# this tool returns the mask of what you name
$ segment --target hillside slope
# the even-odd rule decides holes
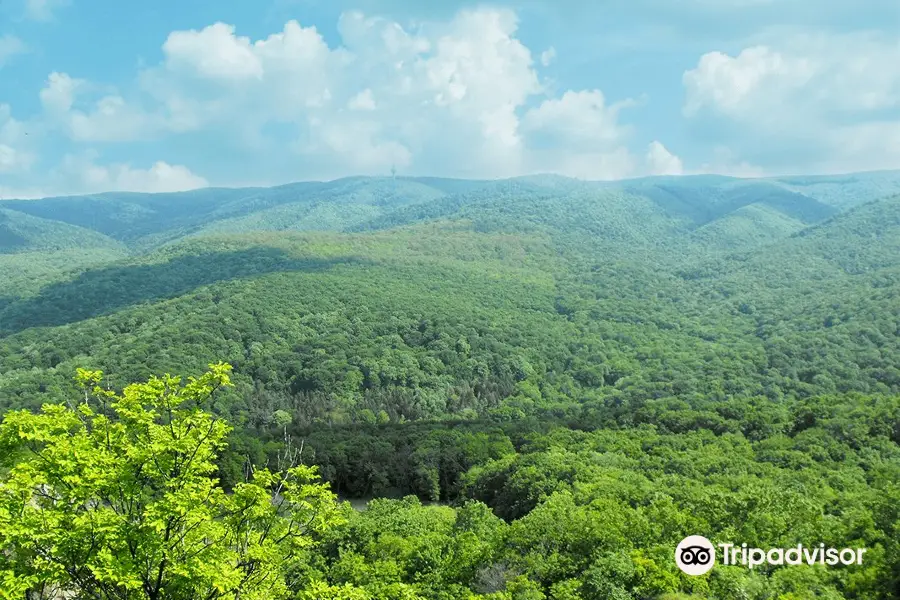
[[[405,206],[426,203],[446,195],[441,189],[410,180],[353,178],[341,180],[299,196],[299,199],[250,212],[242,216],[219,218],[195,232],[191,235],[204,235],[209,233],[295,230],[341,231],[391,210]],[[228,214],[226,210],[218,210],[215,216]],[[445,184],[441,187],[454,188]],[[442,185],[439,180],[435,185]]]
[[[122,245],[110,238],[90,229],[72,225],[56,220],[37,217],[21,212],[0,208],[0,254],[43,251],[50,252],[63,250],[93,248],[123,249]]]
[[[528,412],[577,401],[617,399],[640,404],[651,398],[717,394],[727,397],[806,395],[827,391],[900,391],[900,379],[891,358],[897,346],[897,198],[860,207],[774,246],[672,271],[669,265],[629,252],[572,257],[557,250],[574,244],[562,234],[533,227],[545,209],[534,208],[534,220],[517,232],[494,230],[471,220],[441,221],[367,233],[262,233],[201,237],[164,248],[148,256],[94,269],[42,289],[36,296],[10,302],[0,312],[0,398],[22,397],[34,384],[87,360],[129,380],[155,371],[203,365],[218,358],[233,361],[245,395],[259,385],[296,410],[310,396],[323,408],[309,419],[356,419],[362,410],[377,407],[397,419],[447,417],[469,408],[480,415],[495,410]],[[483,390],[454,405],[447,405],[452,389]],[[502,203],[481,214],[503,217]],[[341,402],[326,399],[340,388]]]
[[[0,208],[5,207],[35,216],[59,221],[91,229],[135,247],[145,249],[197,232],[209,224],[224,221],[223,227],[230,230],[261,229],[285,229],[291,222],[285,222],[284,213],[276,211],[241,224],[239,219],[285,205],[296,205],[293,210],[301,214],[320,203],[347,205],[356,204],[386,208],[424,201],[444,195],[443,191],[415,181],[355,177],[328,182],[304,182],[267,188],[249,188],[235,189],[213,188],[185,192],[156,194],[116,193],[37,200],[17,200],[0,202]],[[437,179],[436,185],[451,187]]]
[[[372,231],[440,219],[463,219],[472,221],[478,231],[543,231],[574,252],[623,251],[650,252],[660,259],[696,258],[711,250],[724,252],[757,247],[776,241],[838,213],[837,209],[806,196],[789,191],[770,183],[709,176],[647,179],[612,184],[584,182],[558,177],[539,176],[496,182],[468,193],[451,195],[420,205],[403,207],[351,228],[352,231]]]
[[[694,226],[702,226],[749,205],[761,205],[781,213],[786,217],[808,224],[820,221],[838,212],[838,210],[811,197],[784,189],[778,185],[765,181],[747,180],[709,176],[690,176],[688,177],[650,178],[623,185],[624,189],[651,199],[672,216],[689,219]]]
[[[43,285],[65,277],[66,273],[127,257],[127,250],[124,245],[95,231],[54,220],[41,218],[8,209],[0,209],[0,308],[16,299],[35,294]]]
[[[708,234],[687,237],[686,243],[721,244],[720,250],[749,248],[772,241],[798,229],[796,223],[812,224],[867,200],[873,200],[900,185],[900,174],[883,173],[846,176],[753,180],[714,176],[656,177],[620,182],[586,182],[553,175],[530,176],[498,181],[479,181],[426,178],[350,177],[328,182],[303,182],[267,188],[209,189],[163,194],[112,193],[66,198],[0,202],[0,207],[89,229],[127,244],[131,249],[143,252],[187,236],[227,232],[302,230],[345,231],[374,230],[444,218],[472,218],[480,228],[514,230],[535,227],[566,233],[582,241],[592,239],[657,244],[660,240],[689,234],[691,230],[713,223]]]
[[[739,208],[692,231],[690,235],[691,240],[707,247],[730,251],[759,247],[787,237],[802,230],[806,227],[805,223],[776,210],[762,203],[753,203]]]
[[[840,210],[845,210],[875,199],[885,198],[900,194],[900,171],[878,171],[829,176],[802,176],[773,178],[768,180],[789,190],[811,197]]]
[[[900,195],[860,206],[754,253],[735,255],[712,266],[699,277],[709,292],[727,300],[742,317],[748,333],[764,341],[770,372],[778,377],[801,381],[807,389],[878,391],[896,391],[900,383],[900,370],[895,360],[900,354]]]

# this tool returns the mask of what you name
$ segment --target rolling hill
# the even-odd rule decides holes
[[[440,189],[412,181],[395,182],[386,178],[362,178],[356,177],[327,182],[305,182],[267,188],[223,189],[213,188],[184,192],[159,194],[111,193],[88,196],[53,198],[38,200],[0,202],[0,206],[45,218],[49,218],[94,230],[135,247],[146,248],[194,233],[216,222],[233,222],[261,212],[270,214],[249,221],[246,226],[277,230],[289,227],[292,221],[285,221],[285,211],[270,211],[276,207],[291,206],[293,211],[301,215],[321,204],[373,206],[382,209],[428,200],[445,194]],[[443,180],[434,180],[439,186]]]
[[[841,210],[845,210],[878,198],[890,197],[900,193],[900,171],[875,171],[831,176],[802,176],[774,178],[767,180],[792,191],[806,195]]]
[[[128,256],[128,250],[124,245],[95,231],[56,220],[42,218],[9,209],[0,209],[0,308],[16,298],[34,294],[45,284],[65,276],[65,273],[116,260]]]
[[[386,217],[364,232],[257,232],[189,237],[146,254],[74,272],[30,295],[7,299],[0,312],[0,400],[11,404],[36,382],[88,360],[125,379],[189,364],[197,368],[219,357],[233,362],[246,391],[263,381],[284,399],[344,389],[346,406],[316,418],[354,418],[369,401],[386,410],[391,394],[427,390],[441,398],[453,385],[492,386],[512,392],[520,373],[538,374],[545,387],[539,396],[552,404],[567,396],[621,395],[634,399],[683,392],[710,393],[710,376],[730,395],[808,394],[817,389],[810,381],[838,369],[834,389],[898,391],[899,384],[885,357],[896,348],[886,337],[896,316],[897,198],[875,201],[806,228],[764,202],[743,206],[697,228],[683,209],[678,220],[659,214],[655,200],[560,179],[551,185],[525,180],[497,195],[506,183],[397,209],[391,218],[399,227],[387,228]],[[465,408],[500,409],[502,405],[461,405],[451,410],[433,398],[422,407],[394,418],[448,417]],[[797,347],[813,339],[832,348],[825,358],[807,351],[790,353],[796,363],[784,371],[784,346]],[[869,315],[865,321],[880,330],[875,343],[856,325],[839,326],[854,311]],[[702,239],[680,256],[677,270],[663,255],[691,242],[693,237]],[[758,244],[744,252],[697,254],[704,248],[726,249]],[[759,232],[758,223],[768,221],[775,243]],[[565,196],[535,193],[558,185]],[[422,322],[428,335],[409,335]],[[330,359],[314,367],[319,351]],[[883,357],[866,354],[874,343]],[[734,238],[734,232],[743,230],[750,241]],[[32,348],[27,361],[16,349]],[[855,353],[869,357],[865,363],[854,362]],[[362,359],[364,345],[375,363]]]
[[[656,178],[641,180],[627,185],[625,189],[652,199],[664,210],[674,217],[686,218],[695,226],[702,226],[749,205],[761,205],[782,213],[785,217],[795,219],[807,224],[817,222],[835,214],[838,210],[811,197],[784,189],[777,184],[765,181],[746,180],[705,176],[698,177]]]
[[[114,240],[91,229],[68,224],[57,220],[37,217],[21,212],[0,208],[0,254],[8,254],[39,251],[50,252],[75,249],[98,248],[124,250],[123,246]]]
[[[345,231],[376,230],[435,219],[472,218],[482,228],[503,229],[542,228],[590,239],[656,244],[711,224],[708,233],[687,239],[711,243],[730,234],[730,222],[735,224],[734,238],[723,241],[723,249],[748,248],[796,231],[796,220],[807,226],[899,186],[900,176],[891,173],[849,175],[842,180],[834,177],[749,180],[717,176],[661,177],[610,183],[585,182],[558,176],[529,176],[500,181],[474,181],[433,178],[391,178],[353,177],[327,182],[304,182],[268,188],[208,189],[166,194],[115,193],[37,200],[9,200],[0,202],[1,208],[92,230],[142,252],[187,236],[229,232],[304,230]]]
[[[491,356],[528,362],[549,384],[547,395],[591,393],[590,381],[608,392],[655,395],[683,388],[709,392],[702,373],[729,373],[729,393],[809,392],[809,383],[828,363],[808,353],[806,363],[776,377],[762,366],[787,335],[793,345],[814,331],[842,357],[869,346],[863,333],[833,327],[855,309],[889,318],[895,285],[897,199],[876,200],[841,213],[832,206],[770,182],[709,176],[593,183],[552,176],[533,176],[494,182],[359,177],[270,188],[153,195],[130,194],[4,203],[0,216],[9,254],[0,255],[0,274],[8,291],[0,298],[0,403],[13,404],[36,381],[91,357],[122,379],[181,365],[201,366],[222,354],[240,366],[237,376],[249,386],[259,381],[261,355],[250,360],[255,339],[269,356],[276,347],[293,348],[297,356],[284,361],[313,361],[313,349],[285,333],[302,314],[334,325],[312,330],[329,340],[354,321],[376,329],[381,321],[405,323],[386,338],[423,319],[464,324],[467,315],[482,314],[482,329],[469,333],[491,339]],[[469,357],[431,354],[405,342],[389,351],[376,342],[385,369],[418,374],[375,385],[358,363],[364,381],[348,388],[347,413],[352,420],[365,394],[421,389],[421,381],[476,385]],[[894,389],[896,384],[883,359],[874,359],[836,386],[842,389]],[[325,393],[334,374],[315,384],[299,384],[300,371],[269,365],[266,377],[279,394]],[[511,362],[481,362],[477,372],[493,385],[510,390]],[[608,350],[583,357],[563,341],[582,337]],[[604,356],[592,376],[561,376],[591,356]],[[282,340],[274,345],[260,334],[260,322],[271,319]],[[537,330],[527,335],[487,324],[529,322]],[[236,313],[225,331],[216,323],[223,301]],[[667,348],[652,359],[639,351],[649,343]],[[428,409],[418,415],[453,415],[455,410]],[[672,360],[692,366],[675,374],[668,365]],[[341,355],[329,342],[322,347],[329,355]],[[165,338],[169,348],[149,354]],[[27,361],[18,351],[32,347]],[[449,338],[468,338],[454,329]]]

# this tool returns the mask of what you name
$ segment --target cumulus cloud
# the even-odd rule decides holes
[[[692,116],[702,109],[707,108],[732,117],[743,118],[752,115],[755,119],[775,117],[782,113],[774,109],[787,100],[796,100],[795,96],[808,84],[815,74],[816,67],[810,58],[785,55],[765,46],[757,46],[744,50],[734,58],[722,52],[711,52],[702,56],[696,68],[686,72],[683,79],[687,94],[687,101],[684,108],[685,115]]]
[[[648,166],[648,172],[652,175],[681,175],[684,169],[681,159],[677,156],[671,153],[663,144],[658,141],[652,141],[648,147],[645,159]]]
[[[581,148],[603,146],[620,142],[627,131],[618,121],[619,110],[628,104],[607,105],[603,94],[600,90],[579,91],[566,91],[561,98],[545,100],[542,104],[525,115],[524,125],[527,130],[542,132],[557,139],[564,148],[577,147]]]
[[[4,144],[0,144],[0,173],[8,173],[22,169],[28,166],[29,163],[24,158],[20,152],[9,146]]]
[[[79,88],[83,87],[86,82],[83,80],[71,78],[68,74],[54,72],[49,75],[44,88],[42,88],[39,95],[42,104],[45,109],[52,113],[59,114],[66,114],[72,107]]]
[[[622,109],[632,105],[631,101],[608,105],[601,90],[567,91],[559,98],[548,99],[526,113],[522,125],[533,144],[531,169],[538,171],[550,168],[561,174],[588,179],[615,179],[633,175],[638,164],[625,145],[631,133],[631,128],[619,122],[619,114]]]
[[[162,61],[138,73],[136,89],[121,92],[63,73],[51,73],[40,95],[46,121],[77,144],[155,140],[174,135],[215,135],[234,151],[257,159],[269,151],[290,167],[290,178],[328,178],[354,174],[384,174],[394,165],[406,173],[489,178],[550,171],[590,179],[609,179],[680,170],[680,161],[656,141],[645,154],[639,149],[650,140],[635,140],[635,130],[621,120],[622,111],[639,103],[629,99],[608,99],[600,89],[570,90],[557,94],[536,70],[555,59],[552,46],[537,56],[518,38],[518,18],[510,9],[484,7],[462,10],[448,20],[424,22],[406,28],[391,20],[350,10],[338,20],[339,45],[330,45],[316,28],[291,20],[273,34],[254,40],[226,23],[170,33],[162,44]],[[107,174],[96,179],[106,185],[132,184],[125,170],[97,167]]]
[[[82,97],[91,93],[92,87],[86,80],[72,78],[68,74],[53,72],[40,92],[41,103],[50,121],[64,130],[76,142],[106,142],[129,141],[151,138],[168,129],[163,116],[145,111],[139,106],[129,103],[119,94],[105,94],[93,101],[82,101]],[[88,110],[82,110],[81,105],[85,105]]]
[[[686,72],[683,78],[686,95],[683,114],[691,118],[715,117],[726,121],[740,133],[746,151],[761,157],[767,152],[788,170],[812,170],[829,172],[865,168],[900,168],[900,158],[894,133],[900,125],[900,39],[873,33],[838,34],[798,34],[748,48],[733,56],[720,52],[711,52],[702,56],[696,67]]]
[[[137,168],[125,163],[102,165],[96,164],[94,153],[85,153],[81,155],[66,155],[58,174],[69,188],[74,188],[83,193],[110,191],[155,192],[172,192],[183,191],[205,187],[209,185],[205,179],[191,172],[187,167],[180,165],[171,165],[163,161],[158,161],[147,169]]]
[[[236,117],[261,124],[266,121],[295,120],[306,115],[308,109],[323,107],[331,101],[331,79],[342,71],[340,51],[332,52],[314,27],[302,27],[297,21],[289,21],[280,32],[255,42],[236,34],[233,26],[217,23],[200,30],[172,32],[163,46],[164,60],[162,65],[143,74],[144,88],[164,105],[169,126],[177,129],[190,130],[212,125],[233,122]]]
[[[175,70],[187,70],[201,77],[218,81],[239,82],[248,79],[261,79],[263,74],[262,62],[252,46],[249,38],[235,35],[235,27],[219,22],[200,30],[180,31],[170,34],[162,48],[166,58],[167,66]]]
[[[292,147],[309,167],[345,175],[353,169],[381,170],[385,163],[429,169],[437,164],[457,166],[454,175],[496,176],[520,173],[524,163],[519,113],[531,99],[544,91],[535,72],[531,52],[515,36],[518,24],[514,12],[501,9],[464,10],[447,23],[431,23],[427,31],[408,31],[395,22],[354,11],[343,13],[337,25],[343,44],[331,49],[316,29],[290,20],[281,31],[257,42],[238,35],[233,27],[218,23],[198,31],[172,32],[163,47],[164,63],[142,75],[144,87],[164,107],[165,127],[183,132],[218,126],[253,133],[268,124],[290,123],[299,130]],[[386,153],[390,156],[381,161],[374,157]]]

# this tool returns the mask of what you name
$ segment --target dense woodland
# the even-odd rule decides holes
[[[87,406],[104,406],[131,382],[151,381],[142,401],[154,411],[164,397],[150,378],[168,373],[199,376],[220,362],[230,365],[227,380],[201,407],[205,418],[228,425],[208,451],[209,473],[229,495],[258,494],[276,479],[247,483],[253,472],[295,458],[309,494],[330,518],[307,530],[275,576],[285,585],[258,594],[299,598],[555,600],[735,598],[766,600],[900,598],[900,194],[900,173],[873,173],[836,178],[734,179],[719,177],[652,178],[609,185],[542,176],[495,182],[360,178],[270,188],[0,202],[0,412],[10,412],[0,436],[7,471],[28,452],[18,437],[43,404],[73,407],[104,372]],[[688,534],[762,547],[819,545],[868,548],[863,566],[717,567],[701,578],[681,574],[671,557],[676,544]],[[318,477],[359,509],[338,502],[314,482]],[[1,577],[25,568],[0,557]],[[8,558],[15,539],[0,534]],[[0,525],[13,518],[0,501]],[[170,587],[167,598],[194,597]],[[65,444],[48,433],[43,444]]]

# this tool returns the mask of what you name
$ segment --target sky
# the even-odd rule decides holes
[[[440,176],[490,179],[537,173],[554,173],[591,180],[706,173],[746,177],[900,169],[900,2],[894,0],[527,0],[493,2],[385,0],[153,0],[0,0],[0,198],[124,191],[177,191],[201,187],[265,185],[366,175]]]

